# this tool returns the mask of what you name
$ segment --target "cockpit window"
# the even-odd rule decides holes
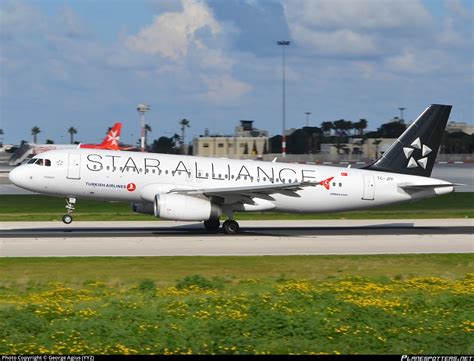
[[[41,166],[51,166],[51,161],[49,159],[37,158],[36,159],[32,159],[27,163],[30,164],[35,164]]]

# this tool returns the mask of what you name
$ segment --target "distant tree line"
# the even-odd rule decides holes
[[[377,146],[381,142],[380,138],[397,138],[406,130],[407,126],[403,121],[392,121],[382,124],[377,130],[373,131],[365,132],[367,125],[367,120],[361,119],[357,122],[352,122],[342,119],[332,122],[322,122],[320,127],[304,127],[296,130],[286,137],[287,149],[287,154],[312,154],[320,152],[322,143],[330,144],[337,149],[338,154],[343,154],[350,137],[357,140],[352,142],[360,147],[354,147],[355,152],[361,148],[364,143],[370,139],[372,143]],[[456,154],[470,154],[474,152],[474,134],[469,135],[462,132],[456,132],[450,133],[445,131],[441,145],[441,153]],[[270,153],[281,153],[281,147],[282,139],[281,135],[277,135],[269,139],[270,149]]]
[[[380,142],[380,138],[397,138],[406,130],[407,126],[403,121],[392,121],[382,124],[376,131],[364,132],[368,124],[366,118],[355,122],[340,119],[335,121],[323,121],[320,127],[313,127],[307,126],[297,129],[287,136],[287,154],[314,154],[320,152],[322,143],[330,144],[336,148],[339,154],[343,154],[350,138],[354,138],[353,143],[360,146],[353,149],[356,153],[369,138],[376,147]],[[176,154],[193,154],[192,145],[186,146],[185,139],[185,130],[190,127],[190,120],[183,119],[178,122],[180,126],[181,135],[176,133],[170,137],[162,136],[154,140],[151,145],[147,146],[148,151],[159,153]],[[441,153],[452,154],[474,154],[474,134],[470,135],[462,132],[455,132],[449,133],[445,131],[441,144]],[[266,144],[263,153],[281,153],[281,134],[269,138],[269,150]],[[70,143],[79,143],[73,139],[78,130],[71,126],[67,131],[70,136]],[[37,143],[37,136],[41,131],[39,127],[35,126],[30,130],[33,137],[33,143]],[[251,151],[247,144],[243,154],[256,154],[256,146],[255,141]],[[152,130],[151,127],[146,123],[145,130],[145,139]],[[47,139],[46,143],[53,144],[53,140]],[[0,135],[3,136],[4,132],[0,128]]]

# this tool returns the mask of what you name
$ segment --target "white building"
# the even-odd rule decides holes
[[[449,121],[446,127],[446,131],[451,133],[456,132],[463,132],[470,135],[474,133],[474,126],[465,122],[459,122]]]
[[[247,120],[241,120],[240,125],[235,128],[235,134],[231,136],[218,135],[214,136],[201,136],[193,140],[193,154],[200,156],[241,158],[239,157],[251,156],[260,157],[269,151],[268,136],[268,132],[253,127],[253,121]]]

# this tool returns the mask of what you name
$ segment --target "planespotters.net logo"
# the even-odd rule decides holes
[[[441,355],[434,356],[430,356],[426,355],[420,356],[402,355],[401,360],[402,361],[474,361],[474,356],[439,356]]]

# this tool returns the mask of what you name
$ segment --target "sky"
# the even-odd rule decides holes
[[[77,128],[76,139],[82,142],[100,142],[108,127],[119,121],[123,123],[121,141],[134,144],[141,133],[136,105],[143,103],[151,106],[145,120],[152,128],[151,139],[179,133],[179,119],[188,118],[191,126],[187,131],[187,141],[208,129],[210,134],[232,134],[240,119],[254,120],[255,127],[268,130],[271,135],[282,134],[282,46],[277,45],[278,40],[288,40],[292,44],[285,47],[286,79],[286,128],[299,128],[306,124],[306,112],[310,112],[309,125],[318,126],[323,121],[368,119],[370,130],[400,114],[399,107],[405,107],[404,118],[412,121],[431,103],[453,104],[450,120],[473,123],[473,0],[124,0],[1,0],[0,5],[0,127],[4,132],[4,143],[18,144],[22,140],[32,141],[31,127],[40,127],[39,143],[51,139],[58,143],[68,143],[70,126]]]

